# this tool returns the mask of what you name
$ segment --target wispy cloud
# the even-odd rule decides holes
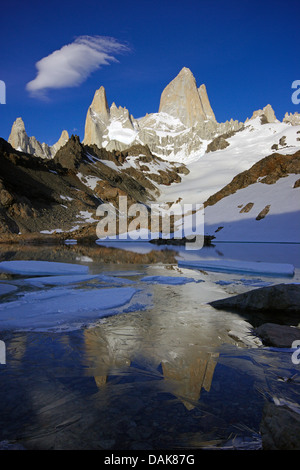
[[[53,52],[36,63],[37,75],[35,79],[27,83],[26,88],[33,96],[45,96],[46,90],[78,86],[84,82],[92,72],[104,65],[108,65],[112,62],[117,62],[115,55],[126,52],[130,50],[126,45],[120,43],[115,39],[110,37],[96,36],[80,36],[71,43],[63,46],[62,48]]]

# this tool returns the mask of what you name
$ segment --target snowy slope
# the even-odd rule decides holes
[[[214,205],[205,207],[205,234],[214,235],[216,241],[269,242],[300,242],[300,188],[293,188],[295,181],[299,179],[299,174],[280,178],[275,184],[265,184],[258,182],[236,192],[222,199]],[[256,220],[257,215],[267,206],[270,206],[269,211],[263,219]],[[241,212],[243,208],[249,203],[253,204],[252,208],[247,212]],[[219,226],[224,228],[218,230]]]
[[[279,122],[263,124],[260,123],[260,118],[256,118],[247,123],[244,130],[237,132],[233,137],[226,139],[230,145],[225,149],[207,153],[200,153],[197,159],[186,165],[190,172],[189,174],[183,177],[181,183],[173,184],[169,187],[160,187],[161,194],[159,202],[172,202],[182,198],[181,203],[203,203],[212,195],[227,185],[237,174],[249,169],[253,164],[277,151],[272,149],[273,144],[279,144],[280,138],[285,137],[286,146],[278,146],[278,151],[282,154],[294,154],[300,147],[300,126],[292,126],[288,124]]]

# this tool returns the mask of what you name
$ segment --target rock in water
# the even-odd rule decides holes
[[[300,284],[276,284],[278,285],[264,287],[252,290],[248,292],[240,294],[227,298],[214,301],[209,304],[218,309],[234,309],[254,311],[273,311],[296,312],[300,312]]]
[[[292,344],[295,340],[300,340],[300,330],[299,328],[283,325],[272,323],[266,323],[261,325],[253,330],[256,335],[259,336],[265,346],[268,346],[280,348],[291,348]]]
[[[260,428],[260,432],[262,437],[262,444],[263,450],[300,450],[300,414],[297,413],[285,406],[278,406],[273,403],[266,402],[264,409]]]

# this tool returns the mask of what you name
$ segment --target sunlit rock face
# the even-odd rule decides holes
[[[114,103],[109,107],[103,85],[96,92],[87,113],[85,127],[84,144],[89,145],[94,144],[107,150],[115,150],[122,151],[133,145],[147,145],[154,154],[169,160],[182,161],[193,158],[198,152],[204,152],[204,141],[212,139],[217,135],[230,131],[236,131],[244,125],[232,119],[223,123],[218,123],[216,119],[209,100],[205,83],[198,88],[195,78],[190,69],[184,67],[174,79],[166,86],[161,95],[158,113],[147,114],[143,117],[136,119],[130,114],[127,108],[118,106]]]
[[[21,117],[18,117],[13,124],[10,135],[8,141],[14,149],[27,153],[29,153],[42,158],[53,158],[58,150],[69,140],[69,136],[67,131],[65,129],[61,134],[60,138],[54,145],[50,146],[44,143],[40,143],[34,136],[28,136],[25,129],[25,125]]]
[[[196,81],[191,71],[187,68],[183,68],[180,72],[167,86],[162,93],[159,108],[159,112],[164,112],[174,117],[179,118],[182,123],[187,127],[191,127],[195,125],[200,121],[204,121],[207,117],[204,111],[203,106],[198,89],[197,88]],[[207,105],[208,98],[203,88],[201,92],[205,100],[205,104]]]

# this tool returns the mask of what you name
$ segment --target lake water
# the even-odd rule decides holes
[[[129,243],[86,246],[71,243],[58,246],[1,246],[0,261],[33,260],[83,266],[88,270],[88,278],[63,278],[61,273],[53,273],[51,283],[40,278],[43,274],[5,273],[0,274],[1,283],[15,286],[17,290],[2,296],[0,307],[0,338],[6,345],[6,363],[0,365],[0,441],[8,440],[20,443],[27,449],[190,449],[227,447],[254,449],[261,447],[260,426],[265,403],[279,397],[299,406],[300,366],[292,364],[291,351],[279,351],[263,347],[259,339],[252,335],[252,327],[264,322],[265,318],[215,309],[209,305],[210,301],[258,287],[283,282],[300,282],[299,245],[221,244],[195,252],[143,243]],[[295,266],[294,278],[194,270],[177,267],[178,259],[213,259],[289,263]]]

